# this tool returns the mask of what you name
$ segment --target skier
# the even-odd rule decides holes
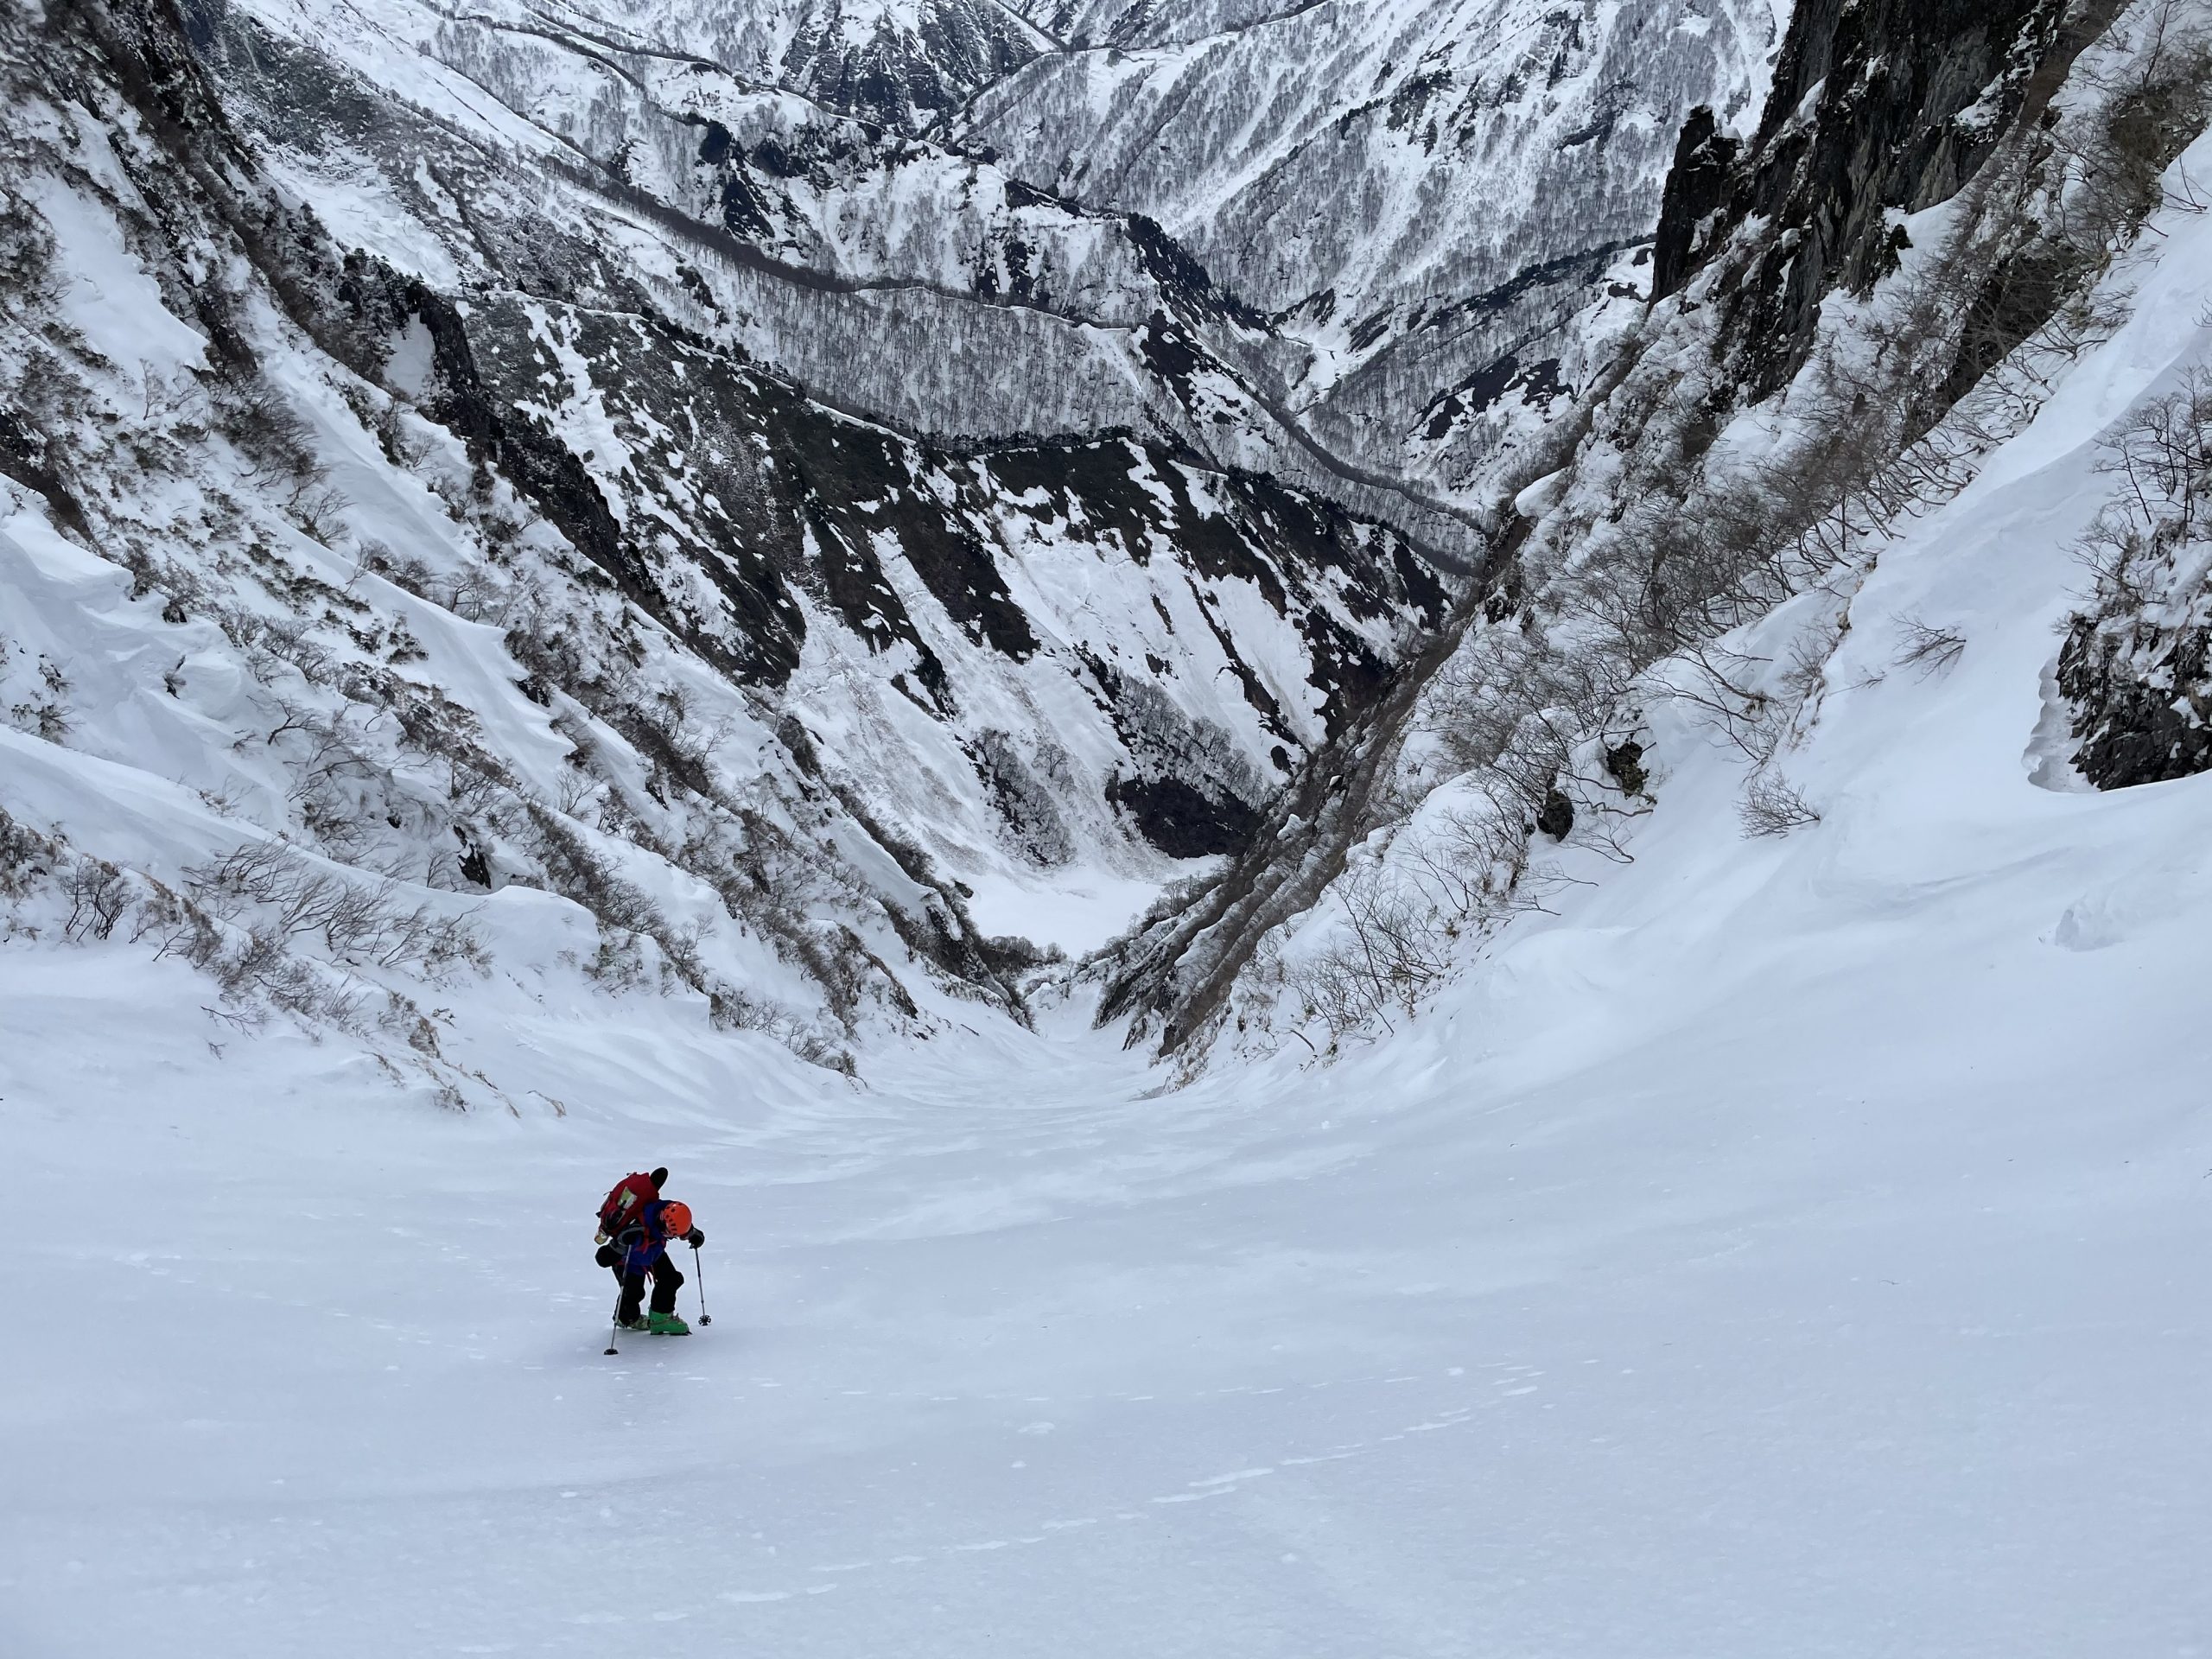
[[[612,1190],[601,1209],[596,1262],[610,1268],[622,1287],[615,1320],[621,1328],[663,1335],[690,1335],[690,1327],[675,1312],[677,1293],[686,1280],[667,1255],[667,1244],[677,1238],[696,1249],[704,1243],[704,1232],[695,1225],[687,1205],[659,1197],[669,1174],[664,1166],[648,1173],[629,1174]],[[654,1281],[649,1314],[643,1307],[646,1276]]]

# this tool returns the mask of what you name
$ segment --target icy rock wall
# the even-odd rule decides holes
[[[2200,372],[2143,410],[2106,445],[2106,466],[2118,488],[2077,550],[2091,582],[2092,601],[2074,616],[2056,664],[2056,683],[2067,711],[2078,773],[2098,788],[2124,788],[2212,771],[2212,377]]]
[[[1735,166],[1738,148],[1707,112],[1684,128],[1658,229],[1654,297],[1675,294],[1738,226],[1758,217],[1779,230],[1756,271],[1731,289],[1729,341],[1761,397],[1777,390],[1802,365],[1817,327],[1821,298],[1839,288],[1861,296],[1898,265],[1898,220],[1955,194],[2022,116],[2035,118],[2082,47],[2113,20],[2119,0],[1946,0],[1945,3],[1844,4],[1839,0],[1808,0],[1798,9],[1776,70],[1773,92],[1744,166]]]

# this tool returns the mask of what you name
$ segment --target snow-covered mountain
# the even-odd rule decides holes
[[[941,119],[979,91],[1043,54],[1061,50],[1063,42],[1014,7],[992,0],[750,0],[708,9],[658,0],[601,0],[601,3],[512,10],[512,20],[611,48],[642,45],[716,64],[760,86],[791,91],[829,111],[855,117],[884,131],[911,133]]]
[[[942,152],[882,151],[863,128],[677,65],[675,92],[615,74],[625,96],[594,103],[560,76],[588,58],[565,36],[550,65],[478,22],[406,35],[412,14],[256,16],[73,7],[18,28],[10,65],[20,164],[8,367],[16,494],[8,673],[33,726],[161,779],[346,880],[477,895],[521,881],[584,904],[616,980],[666,978],[733,1020],[762,1020],[821,1053],[873,1017],[922,1025],[916,973],[1019,1012],[1012,972],[1040,950],[1095,945],[1189,861],[1231,851],[1302,753],[1344,726],[1450,603],[1454,563],[1421,532],[1471,533],[1426,504],[1268,455],[1305,456],[1192,334],[1219,306],[1154,235],[1045,202]],[[70,632],[87,556],[129,574],[108,597],[134,669],[92,672]],[[227,830],[213,822],[162,855],[131,849],[140,879],[181,892]],[[947,253],[974,232],[999,264],[963,267]],[[494,81],[517,105],[556,111],[537,122],[484,102]],[[120,714],[147,696],[163,700],[151,724]],[[1202,448],[1217,417],[1240,437]]]
[[[2080,292],[2143,205],[2067,225],[2118,95],[2051,102],[2117,7],[2014,0],[1955,19],[1905,12],[1641,4],[1030,16],[1030,57],[974,69],[940,119],[861,119],[785,66],[813,14],[482,10],[250,0],[175,10],[136,0],[24,15],[10,47],[18,203],[7,358],[19,610],[5,668],[20,726],[188,787],[219,820],[423,912],[520,883],[584,905],[613,982],[658,980],[832,1054],[869,1027],[926,1032],[938,992],[1025,1013],[1020,973],[1056,950],[1095,948],[1177,878],[1190,876],[1109,963],[1109,1012],[1147,1010],[1177,1046],[1275,982],[1276,954],[1371,836],[1417,816],[1440,781],[1510,773],[1491,857],[1521,870],[1528,836],[1576,806],[1574,745],[1637,748],[1637,678],[1741,609],[1744,552],[1669,548],[1700,515],[1751,518],[1738,540],[1815,533],[1818,501],[1721,502],[1709,474],[1853,352],[1915,359],[1853,405],[1853,442],[1905,452]],[[2081,705],[2139,703],[2178,646],[2118,643],[2133,590],[2105,594],[2063,669]],[[72,667],[70,567],[87,556],[129,573],[114,625],[146,636],[121,680]],[[1973,219],[1913,281],[1910,346],[1822,305],[1898,289],[1917,223],[1974,186]],[[118,867],[161,893],[204,887],[215,829]],[[193,737],[116,713],[158,689],[174,704],[210,690]],[[2147,166],[2188,138],[2188,99],[2152,118]],[[349,982],[364,965],[324,935],[315,968]],[[2186,630],[2193,566],[2169,560],[2172,610]],[[2049,107],[2088,136],[2031,138]],[[869,28],[952,30],[886,10]]]
[[[78,745],[244,809],[246,827],[360,879],[467,896],[524,883],[585,904],[625,976],[664,979],[832,1053],[874,1018],[927,1028],[917,976],[1020,1013],[1017,970],[1042,953],[1098,945],[1172,880],[1240,850],[1306,758],[1348,733],[1484,578],[1496,489],[1451,495],[1320,430],[1286,386],[1307,345],[1224,283],[1154,217],[1040,187],[957,123],[857,114],[792,65],[844,27],[814,14],[601,13],[234,0],[231,3],[72,5],[20,17],[11,62],[23,222],[9,358],[24,546],[69,547],[128,567],[130,604],[181,635],[159,695],[188,701],[195,652],[224,685],[197,742],[77,712]],[[28,710],[148,694],[143,673],[96,693],[28,566],[7,670]],[[1579,375],[1604,357],[1632,307],[1624,284],[1563,351]],[[885,14],[866,26],[944,41],[1016,24]],[[190,888],[200,842],[130,867],[164,891]],[[499,655],[427,652],[422,634],[457,625],[495,631]],[[1708,80],[1761,60],[1764,23],[1710,60]],[[948,74],[969,92],[1014,67],[1013,48]],[[616,903],[599,869],[650,874]],[[1696,89],[1654,72],[1654,109]],[[461,747],[472,778],[423,780]],[[165,306],[181,328],[146,334],[137,319]],[[1538,398],[1513,423],[1525,438],[1552,409]],[[1484,476],[1511,471],[1515,444],[1497,442]],[[340,980],[361,967],[323,941]],[[136,396],[133,442],[111,436]]]
[[[1081,24],[1110,46],[1038,59],[971,100],[954,129],[1026,181],[1097,207],[1148,214],[1183,242],[1221,283],[1278,325],[1283,395],[1335,447],[1392,471],[1478,490],[1527,417],[1510,411],[1571,398],[1596,369],[1568,322],[1598,295],[1643,292],[1631,252],[1649,238],[1681,123],[1692,105],[1713,105],[1732,126],[1756,119],[1785,10],[1767,0],[1611,0],[1562,6],[1541,0],[1300,5],[1252,16],[1236,5],[1167,10],[1141,3]]]
[[[2212,10],[2196,0],[1807,0],[1778,40],[1764,102],[1686,111],[1637,251],[1562,314],[1559,395],[1466,454],[1488,481],[1457,498],[1271,381],[1304,348],[1176,224],[1044,189],[959,144],[876,130],[583,16],[54,0],[0,22],[0,1161],[22,1217],[0,1273],[18,1327],[0,1389],[0,1653],[34,1659],[478,1653],[986,1656],[1544,1654],[1555,1659],[2189,1653],[2212,1624],[2206,1582],[2203,1021],[2212,423]],[[680,1340],[611,1333],[588,1215],[621,1171],[659,1163],[704,1228]],[[1096,7],[1027,22],[1161,54],[1277,26],[1244,10]],[[1015,936],[1081,948],[1149,903],[1147,924],[1089,964],[1052,964]]]

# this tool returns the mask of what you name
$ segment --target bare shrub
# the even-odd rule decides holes
[[[551,890],[586,908],[603,926],[623,933],[666,931],[666,923],[647,894],[616,874],[571,828],[551,811],[533,803],[527,807],[531,825],[536,832],[534,851],[546,873]]]
[[[65,854],[60,841],[29,829],[0,808],[0,897],[19,900],[51,877]]]
[[[709,974],[698,950],[698,932],[675,927],[645,892],[620,875],[551,810],[533,802],[524,804],[537,857],[551,890],[582,906],[593,915],[601,930],[600,944],[584,969],[612,991],[621,991],[645,982],[649,967],[641,942],[651,941],[667,977],[713,997],[722,987]]]
[[[294,486],[321,483],[327,472],[312,449],[313,428],[277,388],[258,375],[228,376],[218,382],[213,398],[217,429],[261,470]]]
[[[184,920],[188,902],[162,880],[139,873],[139,881],[143,884],[130,938],[131,943],[140,943],[150,936],[165,936]]]
[[[2192,212],[2202,199],[2195,181],[2183,174],[2177,194],[2161,177],[2177,156],[2212,120],[2212,29],[2201,6],[2190,0],[2157,0],[2120,24],[2121,53],[2113,67],[2092,71],[2084,79],[2101,98],[2094,117],[2077,131],[2061,123],[2056,140],[2071,164],[2077,185],[2062,201],[2063,231],[2076,245],[2101,251],[2120,246],[2156,208],[2171,204]]]
[[[59,664],[42,656],[39,663],[39,690],[9,709],[10,724],[48,742],[62,744],[73,721],[67,701],[71,684]]]
[[[219,987],[232,1001],[245,1001],[257,996],[276,1007],[307,1020],[352,1030],[359,1028],[363,996],[358,987],[332,980],[315,964],[287,951],[281,942],[259,932],[249,932],[233,950],[219,954],[211,965]]]
[[[1966,634],[1955,626],[1931,625],[1916,615],[1909,614],[1898,619],[1904,642],[1894,661],[1895,667],[1916,669],[1923,678],[1942,673],[1956,662],[1967,645]]]
[[[10,186],[0,186],[0,308],[16,315],[46,307],[58,294],[53,276],[57,245],[50,225],[32,200]]]
[[[67,868],[60,880],[63,895],[69,900],[70,909],[64,924],[64,937],[75,943],[89,938],[104,941],[110,937],[133,899],[132,884],[121,869],[109,861],[86,856],[73,860]]]
[[[2121,506],[2145,526],[2164,524],[2174,541],[2191,541],[2212,508],[2212,372],[2192,365],[2174,391],[2140,405],[2105,442],[2098,469],[2122,480]]]
[[[1421,896],[1441,914],[1452,931],[1487,928],[1522,910],[1540,907],[1540,896],[1533,881],[1528,807],[1516,790],[1487,775],[1474,779],[1475,798],[1432,815],[1421,828],[1394,842],[1391,854]]]
[[[403,472],[412,472],[422,467],[432,451],[428,437],[412,429],[396,401],[387,401],[377,409],[369,424],[386,459]]]
[[[305,536],[327,547],[340,539],[342,514],[352,505],[349,498],[340,491],[319,482],[304,482],[289,493],[284,504],[286,513]]]
[[[364,810],[364,791],[378,787],[391,773],[370,733],[389,714],[377,706],[350,702],[332,714],[278,696],[276,719],[263,741],[275,747],[282,739],[290,777],[285,795],[316,842],[337,855],[350,857],[359,852],[369,834]],[[358,676],[345,677],[350,690],[373,691]]]
[[[1745,655],[1712,641],[1685,648],[1674,655],[1680,671],[1657,683],[1665,696],[1695,708],[1710,725],[1738,747],[1756,765],[1764,765],[1773,754],[1782,736],[1782,722],[1770,696],[1751,683],[1769,664],[1768,659]]]
[[[2092,522],[2077,545],[2076,556],[2090,573],[2096,612],[2102,619],[2140,612],[2149,607],[2158,589],[2162,564],[2149,527],[2142,524],[2132,511],[2107,505]]]
[[[235,613],[226,620],[226,630],[242,648],[250,673],[264,686],[285,680],[284,666],[290,666],[312,685],[328,686],[335,682],[339,667],[328,647],[315,637],[313,621],[296,616],[265,618]],[[271,736],[296,726],[306,727],[306,721],[288,717]]]
[[[442,1058],[435,1026],[412,999],[397,991],[387,989],[385,1006],[376,1019],[378,1026],[402,1037],[410,1049],[428,1058]]]
[[[2205,734],[2212,702],[2212,374],[2192,369],[2176,390],[2139,408],[2106,440],[2103,467],[2120,485],[2075,550],[2093,577],[2088,601],[2070,617],[2057,665],[2057,683],[2071,709],[2077,766],[2102,788],[2120,787],[2201,772],[2212,760]]]
[[[307,1021],[359,1031],[363,996],[360,988],[332,968],[302,960],[288,950],[282,938],[270,930],[232,926],[191,900],[161,887],[149,910],[149,924],[158,926],[161,941],[156,960],[174,955],[213,979],[229,1007],[207,1011],[245,1031],[264,1022],[266,1007],[289,1012]]]
[[[719,1029],[757,1032],[779,1042],[802,1060],[851,1077],[857,1074],[855,1057],[830,1033],[805,1020],[781,1003],[721,982],[710,994],[710,1018]]]
[[[1311,957],[1287,970],[1287,982],[1302,1001],[1306,1017],[1319,1019],[1333,1039],[1374,1022],[1391,1029],[1390,1010],[1411,1015],[1421,997],[1450,971],[1453,934],[1429,904],[1371,864],[1356,870],[1339,881],[1335,893],[1344,911],[1337,935]]]
[[[187,884],[207,911],[226,922],[251,912],[266,938],[278,943],[303,936],[319,936],[333,959],[342,963],[435,976],[457,964],[484,968],[484,952],[467,917],[440,917],[425,906],[406,906],[399,897],[399,884],[388,879],[371,885],[319,869],[283,842],[247,842],[219,860],[185,871]]]
[[[2177,391],[2142,405],[2105,440],[2098,468],[2120,480],[2118,493],[2094,520],[2077,547],[2077,556],[2092,574],[2094,599],[2087,616],[2093,625],[2137,617],[2167,598],[2181,550],[2202,539],[2212,523],[2212,373],[2192,367]]]
[[[199,904],[164,888],[168,896],[165,900],[157,894],[157,906],[150,906],[145,913],[147,923],[158,938],[156,962],[175,955],[194,968],[203,968],[222,950],[225,939],[222,925]]]
[[[388,544],[372,540],[362,545],[361,568],[380,575],[410,593],[471,622],[503,622],[517,600],[517,592],[490,571],[467,566],[448,575],[441,575],[417,556],[397,554]]]
[[[1738,810],[1742,834],[1748,838],[1783,836],[1796,829],[1821,822],[1821,813],[1793,786],[1778,775],[1760,774],[1749,784]]]

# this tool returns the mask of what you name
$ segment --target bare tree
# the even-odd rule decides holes
[[[109,861],[90,857],[79,857],[70,863],[62,877],[62,890],[71,906],[64,925],[64,936],[73,941],[108,939],[133,897],[131,883],[121,869]]]
[[[1779,775],[1762,774],[1752,779],[1738,810],[1743,835],[1752,838],[1785,836],[1796,829],[1821,822],[1821,815],[1800,792]]]
[[[1923,678],[1941,673],[1956,663],[1967,645],[1967,637],[1958,627],[1933,626],[1914,613],[1899,618],[1899,627],[1904,641],[1895,660],[1896,667],[1917,669]]]

